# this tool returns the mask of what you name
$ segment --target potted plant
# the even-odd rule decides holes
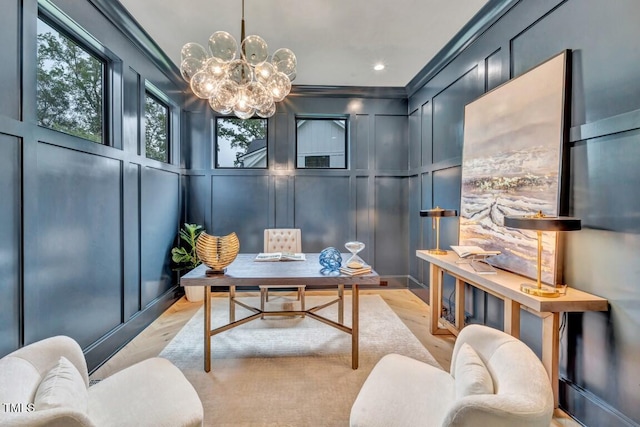
[[[198,237],[203,231],[203,227],[197,224],[193,224],[185,223],[183,228],[179,231],[180,241],[184,242],[184,245],[180,245],[171,249],[172,259],[176,266],[173,270],[177,271],[186,270],[191,270],[197,267],[201,262],[198,257],[196,251],[195,244]],[[204,287],[198,286],[184,286],[187,299],[191,302],[198,302],[204,300]]]

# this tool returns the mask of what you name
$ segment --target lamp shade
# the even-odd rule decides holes
[[[533,230],[542,231],[573,231],[581,229],[581,221],[579,218],[563,216],[556,217],[552,216],[546,216],[540,212],[535,215],[529,216],[504,216],[504,226],[512,228]]]
[[[426,210],[420,210],[420,216],[425,217],[448,217],[457,216],[457,210],[445,209],[438,207],[430,209]]]

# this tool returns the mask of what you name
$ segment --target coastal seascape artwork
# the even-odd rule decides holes
[[[489,258],[492,265],[532,278],[537,276],[537,232],[503,227],[504,215],[533,215],[540,211],[547,216],[557,216],[559,209],[563,147],[564,143],[565,79],[568,52],[563,52],[524,74],[491,91],[465,107],[465,112],[459,245],[475,245],[487,250],[499,250],[502,254]],[[556,285],[557,275],[557,233],[543,233],[542,282]]]

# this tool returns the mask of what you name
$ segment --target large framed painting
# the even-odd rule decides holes
[[[567,139],[567,125],[570,52],[564,51],[524,74],[507,82],[465,106],[460,219],[460,245],[476,245],[489,250],[500,250],[501,254],[490,259],[492,265],[532,278],[537,277],[537,235],[535,231],[512,229],[503,226],[503,217],[509,215],[532,215],[540,211],[545,215],[554,216],[561,214],[563,191],[562,173],[564,162],[563,154]],[[561,278],[557,233],[543,233],[542,282],[555,285]]]

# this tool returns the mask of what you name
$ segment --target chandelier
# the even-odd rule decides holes
[[[263,118],[271,117],[276,111],[275,102],[281,102],[291,91],[291,81],[295,80],[297,60],[293,52],[286,48],[277,49],[269,59],[267,43],[260,37],[256,35],[245,36],[244,0],[242,0],[241,45],[238,54],[238,44],[230,33],[223,31],[217,31],[210,36],[208,43],[208,51],[199,43],[187,43],[182,47],[180,71],[183,77],[189,84],[194,94],[200,98],[208,100],[211,108],[221,114],[233,114],[241,119],[248,119],[256,114]]]

